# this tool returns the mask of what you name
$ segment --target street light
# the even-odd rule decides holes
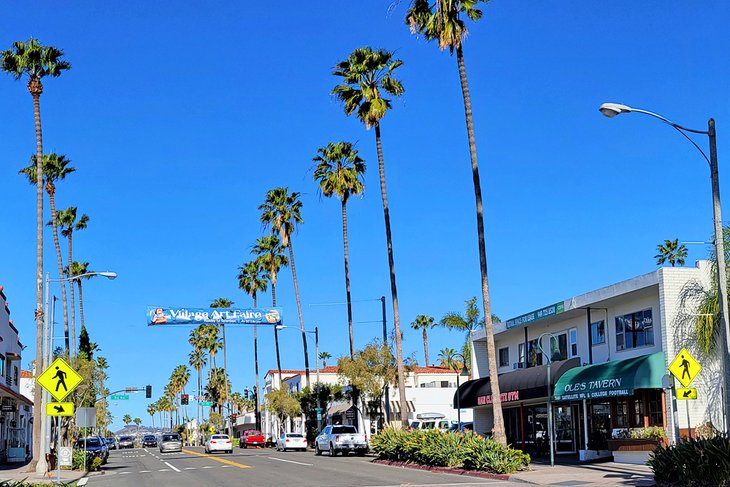
[[[315,334],[315,343],[316,365],[316,382],[319,388],[320,379],[319,372],[319,365],[318,330],[318,326],[315,325],[314,330],[304,330],[304,333]],[[320,431],[321,429],[321,409],[319,389],[318,388],[316,392],[317,400],[317,426]],[[281,330],[289,327],[285,325],[276,325],[274,330]],[[305,336],[305,343],[306,341],[306,334]],[[278,354],[278,348],[277,350],[277,356]]]
[[[48,310],[49,306],[50,282],[63,282],[77,280],[83,277],[88,277],[98,275],[105,277],[111,280],[115,279],[118,275],[114,272],[104,271],[102,272],[89,272],[68,277],[62,277],[58,279],[50,279],[50,274],[46,272],[45,285],[45,312],[44,335],[42,339],[43,356],[39,360],[39,373],[45,370],[50,363],[52,351],[52,344],[53,324],[49,319],[49,315]],[[48,469],[48,467],[45,457],[45,451],[50,441],[50,424],[47,420],[45,410],[48,400],[46,391],[42,391],[41,396],[41,406],[40,429],[42,433],[39,443],[40,458],[37,459],[36,472],[45,475]],[[49,437],[47,441],[46,434]]]
[[[713,118],[708,119],[708,127],[706,131],[687,128],[675,123],[656,113],[616,103],[603,103],[599,109],[601,113],[610,118],[623,113],[635,112],[651,116],[660,120],[675,129],[697,149],[709,164],[711,180],[713,207],[714,233],[714,244],[717,263],[718,294],[720,321],[720,335],[725,348],[721,348],[722,366],[724,381],[724,405],[725,427],[726,433],[730,434],[730,369],[730,331],[728,319],[728,309],[727,282],[721,208],[715,122]],[[689,133],[707,135],[709,140],[709,157],[688,134]]]
[[[458,389],[460,385],[460,377],[468,377],[468,371],[466,367],[465,359],[463,355],[458,353],[456,353],[451,356],[451,360],[449,360],[449,365],[452,370],[455,370],[453,366],[453,359],[457,357],[461,359],[462,364],[462,368],[461,372],[456,375],[457,384],[456,401],[457,415],[458,431],[461,431],[462,424],[461,423],[461,417],[460,398]]]
[[[554,467],[554,438],[552,414],[552,383],[551,370],[552,356],[549,352],[547,355],[542,347],[542,338],[545,336],[549,336],[550,340],[554,339],[558,340],[556,336],[549,332],[545,332],[538,337],[537,342],[537,346],[541,353],[547,356],[547,383],[548,391],[547,400],[548,430],[550,454],[550,461],[551,467]]]

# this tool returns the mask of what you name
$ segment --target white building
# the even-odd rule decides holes
[[[20,390],[21,374],[21,355],[22,345],[19,340],[18,330],[10,319],[10,310],[2,286],[0,286],[0,461],[15,462],[23,462],[31,452],[32,426],[32,400],[22,395]]]
[[[682,304],[680,296],[685,286],[695,282],[706,289],[710,288],[710,262],[700,260],[694,268],[660,268],[655,271],[555,303],[493,326],[503,412],[508,443],[538,455],[549,452],[547,444],[548,357],[552,357],[552,410],[556,453],[579,453],[581,460],[609,454],[607,440],[626,430],[656,426],[665,428],[670,442],[708,420],[721,429],[724,425],[721,404],[720,372],[716,361],[704,357],[701,372],[691,386],[697,388],[699,398],[694,401],[677,401],[666,369],[682,347],[686,347],[699,358],[693,339],[693,333],[680,318],[696,313],[691,303]],[[458,391],[462,407],[473,407],[476,432],[487,433],[492,430],[491,386],[488,369],[485,332],[479,330],[472,333],[472,363],[475,379],[464,384]],[[687,420],[686,408],[689,408],[690,424]]]
[[[406,405],[409,421],[416,419],[417,414],[429,412],[441,413],[449,420],[456,421],[457,415],[453,402],[456,389],[456,372],[443,367],[430,366],[416,368],[406,376]],[[333,404],[323,414],[323,424],[337,423],[344,424],[354,424],[356,415],[354,406],[349,402]],[[366,432],[375,433],[383,426],[386,407],[382,400],[374,412],[369,409],[363,421],[358,425],[359,429],[363,427]],[[306,376],[304,370],[282,370],[282,382],[294,394],[305,388]],[[389,391],[389,401],[387,406],[390,414],[390,423],[399,425],[401,407],[397,387],[390,386]],[[319,370],[319,383],[333,385],[345,385],[345,381],[338,375],[336,366],[329,366]],[[263,408],[262,415],[262,426],[265,436],[276,436],[280,430],[278,419]],[[264,394],[279,387],[278,370],[272,369],[267,372],[264,381]],[[282,428],[287,431],[301,432],[303,428],[303,418],[295,418]],[[472,409],[462,409],[461,421],[472,421]],[[313,385],[318,380],[316,371],[310,370],[310,380]],[[361,412],[363,408],[361,403],[358,407]]]

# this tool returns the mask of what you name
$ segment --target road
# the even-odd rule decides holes
[[[108,463],[103,468],[104,474],[90,477],[87,486],[94,487],[109,487],[140,486],[159,487],[171,485],[178,487],[189,487],[240,485],[263,487],[295,486],[300,487],[348,487],[352,486],[375,487],[423,486],[434,487],[443,486],[466,487],[501,486],[506,487],[525,484],[486,479],[468,478],[450,474],[440,474],[417,470],[393,467],[371,463],[372,457],[340,456],[331,459],[328,455],[316,456],[311,452],[280,452],[270,449],[235,449],[233,454],[205,454],[201,448],[185,448],[182,453],[161,454],[155,449],[138,449],[112,450]]]

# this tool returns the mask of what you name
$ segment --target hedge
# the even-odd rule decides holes
[[[495,441],[472,432],[445,432],[438,430],[411,430],[388,428],[372,437],[372,449],[380,459],[440,467],[449,467],[503,474],[528,469],[531,457],[521,451],[502,446]]]
[[[660,445],[651,453],[648,463],[654,474],[655,480],[658,486],[697,487],[730,487],[730,441],[726,435],[718,435],[711,438],[682,440],[678,444],[665,447]]]

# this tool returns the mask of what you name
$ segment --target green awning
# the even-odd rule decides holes
[[[554,400],[576,400],[634,395],[634,389],[649,389],[662,388],[662,379],[666,372],[666,365],[664,352],[657,352],[652,354],[639,357],[574,368],[565,372],[556,383],[554,393]]]

